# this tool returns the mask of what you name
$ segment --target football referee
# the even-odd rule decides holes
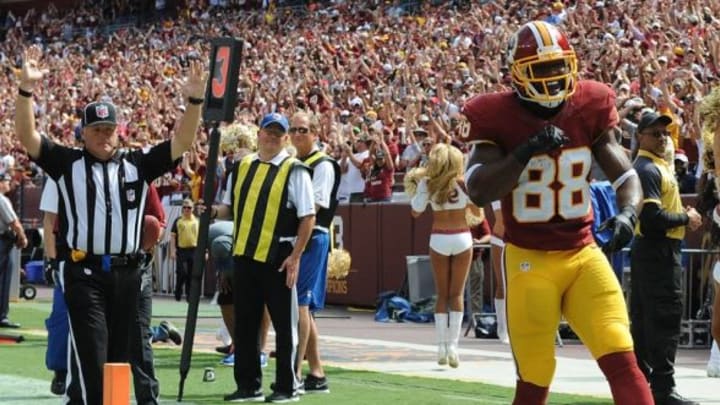
[[[67,248],[57,251],[60,280],[69,313],[71,352],[66,398],[69,404],[101,405],[103,399],[103,365],[107,362],[129,362],[130,336],[134,336],[140,280],[141,257],[139,253],[145,201],[149,183],[174,167],[177,161],[193,142],[198,128],[205,85],[201,65],[197,62],[191,64],[184,90],[188,105],[178,127],[178,132],[172,139],[145,150],[127,150],[119,148],[115,107],[107,102],[92,102],[84,108],[82,122],[83,149],[66,147],[36,133],[33,106],[33,91],[44,75],[40,62],[42,55],[40,48],[33,46],[25,51],[16,104],[15,122],[17,135],[30,156],[58,185],[60,205],[58,212],[62,226],[57,238],[64,238]]]

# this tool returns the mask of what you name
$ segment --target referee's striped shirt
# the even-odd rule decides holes
[[[150,148],[130,150],[118,150],[110,160],[102,162],[83,149],[65,147],[43,136],[40,154],[36,162],[58,185],[60,204],[58,213],[62,218],[60,232],[70,249],[75,249],[97,255],[135,253],[139,250],[144,209],[149,183],[177,165],[171,159],[170,140]]]

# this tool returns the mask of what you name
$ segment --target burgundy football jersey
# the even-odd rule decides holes
[[[576,91],[557,115],[548,120],[537,117],[522,106],[516,96],[511,92],[498,93],[476,96],[465,104],[463,111],[470,123],[469,141],[478,143],[487,142],[495,144],[508,154],[549,123],[563,130],[569,142],[553,152],[534,155],[521,175],[515,188],[502,199],[502,210],[505,227],[505,240],[523,248],[545,250],[568,250],[584,246],[593,242],[591,230],[592,214],[589,186],[589,177],[592,160],[592,145],[596,138],[607,129],[618,124],[618,115],[615,106],[615,94],[607,85],[593,81],[580,81]]]

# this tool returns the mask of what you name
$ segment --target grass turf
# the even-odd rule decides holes
[[[300,401],[309,404],[358,405],[371,404],[410,404],[414,405],[447,404],[509,404],[512,399],[513,389],[491,385],[450,380],[415,377],[408,377],[382,373],[359,371],[327,367],[326,372],[329,379],[331,394],[304,395]],[[44,367],[46,337],[25,329],[43,330],[47,311],[39,310],[35,305],[27,306],[20,304],[12,307],[12,319],[22,324],[23,329],[8,332],[12,334],[23,334],[27,341],[16,345],[0,345],[0,385],[6,390],[1,380],[20,377],[32,379],[36,385],[46,381],[44,392],[32,393],[19,384],[15,393],[0,393],[0,400],[6,395],[17,400],[13,404],[46,403],[43,399],[59,401],[49,393],[49,383],[53,374]],[[185,385],[183,403],[220,404],[223,396],[235,390],[232,368],[219,365],[220,356],[213,353],[195,352]],[[161,403],[174,403],[178,395],[180,349],[157,348],[155,352],[156,364],[156,373],[161,384]],[[607,399],[561,394],[550,394],[549,404],[612,404]],[[270,361],[269,366],[264,369],[263,385],[266,395],[270,392],[269,385],[274,379],[274,362]],[[202,382],[205,367],[215,368],[216,382]]]

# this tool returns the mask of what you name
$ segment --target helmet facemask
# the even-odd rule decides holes
[[[545,23],[540,22],[528,23],[517,33],[511,42],[508,55],[508,60],[513,87],[520,98],[540,105],[546,108],[553,108],[557,107],[574,93],[577,80],[577,59],[574,51],[569,45],[565,37],[553,27],[545,27]],[[545,37],[547,41],[545,45],[529,33],[532,29],[536,30],[541,27],[549,34]],[[521,30],[528,30],[525,34]],[[543,23],[542,27],[536,26]]]

